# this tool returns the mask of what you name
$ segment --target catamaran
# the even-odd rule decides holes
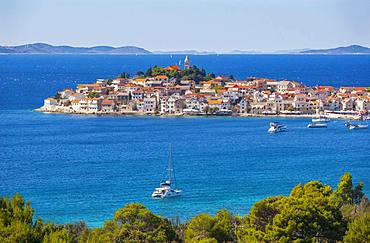
[[[152,197],[156,199],[161,199],[175,197],[181,196],[181,192],[183,192],[179,189],[173,189],[171,186],[175,188],[177,187],[176,182],[175,175],[172,158],[172,148],[170,144],[169,150],[168,169],[167,167],[168,174],[168,178],[160,183],[160,187],[156,188],[155,189],[152,194]]]

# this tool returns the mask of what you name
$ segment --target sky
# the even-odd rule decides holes
[[[151,51],[182,50],[215,51],[245,50],[270,51],[310,48],[328,48],[355,44],[370,46],[370,0],[0,0],[0,45],[16,45],[41,42],[56,45],[89,46],[104,45],[118,46],[133,45],[145,48]]]

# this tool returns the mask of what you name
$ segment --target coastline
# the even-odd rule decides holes
[[[34,112],[39,112],[47,114],[56,114],[79,115],[85,115],[108,116],[132,116],[145,117],[143,116],[150,117],[169,117],[167,118],[176,117],[206,117],[210,118],[215,117],[225,117],[248,118],[310,118],[310,119],[319,117],[321,115],[315,114],[255,114],[239,114],[237,113],[228,115],[206,114],[187,114],[181,113],[173,114],[169,114],[149,113],[132,111],[124,112],[75,112],[57,111],[47,110],[40,108],[31,110]],[[324,113],[325,116],[331,119],[357,120],[359,119],[358,115],[348,114],[342,114]]]

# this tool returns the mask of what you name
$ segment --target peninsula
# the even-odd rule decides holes
[[[323,114],[333,117],[354,119],[360,115],[368,114],[370,107],[370,89],[366,87],[345,87],[319,86],[309,87],[295,81],[251,77],[244,80],[237,80],[232,75],[226,76],[216,76],[212,73],[208,73],[203,69],[190,65],[190,59],[186,57],[182,68],[176,65],[165,67],[154,66],[145,71],[138,71],[134,77],[124,73],[113,79],[100,79],[93,83],[77,85],[76,89],[67,88],[59,92],[54,96],[44,100],[44,105],[35,111],[48,112],[86,114],[172,115],[176,116],[189,115],[215,115],[256,116],[275,115],[284,116],[315,116]]]

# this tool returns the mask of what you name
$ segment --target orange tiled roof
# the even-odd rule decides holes
[[[165,75],[158,75],[154,77],[157,79],[167,79],[169,78]]]
[[[102,101],[102,105],[112,105],[115,103],[111,100],[106,99]]]
[[[141,82],[139,83],[143,82],[146,82],[147,80],[147,78],[138,78],[133,80],[136,82]]]
[[[222,100],[208,100],[208,104],[217,105],[218,104],[222,104]]]
[[[176,70],[176,71],[180,70],[180,67],[176,65],[173,65],[169,66],[165,68],[163,68],[167,71]]]

